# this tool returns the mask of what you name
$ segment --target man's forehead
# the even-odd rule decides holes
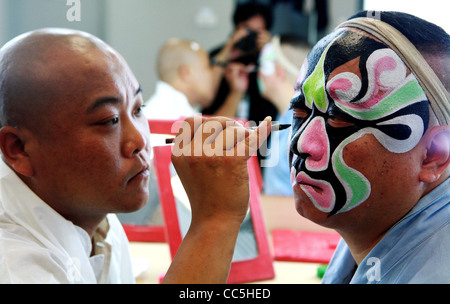
[[[61,29],[43,29],[24,34],[6,44],[2,51],[3,59],[2,65],[7,63],[10,68],[5,76],[9,79],[20,79],[19,83],[12,84],[22,92],[30,95],[37,94],[32,91],[44,88],[48,94],[53,94],[52,99],[72,94],[81,95],[93,88],[102,88],[106,82],[114,83],[120,78],[130,78],[125,60],[109,46],[98,38],[83,32]]]
[[[362,31],[358,30],[339,29],[326,36],[315,45],[308,55],[304,65],[301,69],[305,72],[300,74],[296,84],[297,91],[300,92],[304,87],[306,82],[312,82],[311,77],[316,77],[314,87],[318,86],[317,81],[321,81],[325,85],[334,75],[348,72],[356,75],[361,78],[361,73],[366,73],[364,65],[369,57],[375,50],[388,47],[366,33]]]
[[[326,63],[330,69],[333,66],[340,66],[344,63],[356,58],[363,57],[373,52],[374,48],[384,47],[387,48],[387,46],[383,44],[369,34],[357,29],[341,29],[335,31],[324,38],[313,48],[307,58],[310,67],[313,68],[317,63],[324,52],[328,52],[327,54]]]
[[[400,57],[392,49],[361,31],[351,31],[343,29],[332,33],[317,44],[308,56],[307,67],[307,72],[304,79],[299,79],[298,92],[304,96],[305,105],[310,108],[314,105],[318,110],[324,113],[331,107],[337,107],[357,119],[371,120],[389,115],[393,111],[408,105],[418,98],[422,98],[424,93],[416,79],[410,72]],[[408,96],[394,94],[397,90]],[[371,116],[375,110],[380,112],[375,116]]]

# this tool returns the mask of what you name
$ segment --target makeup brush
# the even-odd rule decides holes
[[[289,124],[273,124],[271,128],[271,132],[285,130],[292,126]],[[166,144],[171,144],[173,143],[175,138],[168,138],[165,140]],[[252,127],[246,129],[250,130],[255,130],[259,127],[255,126],[257,127]]]

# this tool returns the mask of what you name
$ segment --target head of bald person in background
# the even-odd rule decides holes
[[[144,205],[148,197],[148,175],[150,148],[148,123],[141,110],[143,103],[140,86],[124,59],[114,50],[99,39],[84,32],[61,29],[43,29],[24,34],[7,43],[0,51],[0,143],[3,159],[34,193],[61,215],[84,229],[91,235],[108,213],[135,211]]]
[[[212,68],[210,62],[208,54],[202,46],[196,42],[190,40],[186,40],[174,38],[165,43],[159,51],[157,67],[159,79],[169,84],[177,90],[183,93],[187,98],[191,106],[197,106],[206,107],[210,105],[215,93],[215,89],[213,82]]]

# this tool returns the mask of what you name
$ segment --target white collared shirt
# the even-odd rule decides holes
[[[4,162],[0,159],[0,283],[134,283],[130,252],[127,238],[120,223],[115,215],[108,215],[94,235],[95,255],[91,257],[92,245],[91,239],[86,231],[65,219],[37,196]]]
[[[188,117],[192,116],[198,112],[191,105],[185,95],[177,90],[167,83],[158,80],[154,94],[148,101],[144,109],[144,115],[149,119],[158,119],[175,120],[181,117]]]

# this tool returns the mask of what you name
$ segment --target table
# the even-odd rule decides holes
[[[169,247],[167,243],[140,243],[132,242],[130,245],[133,262],[147,267],[136,279],[137,284],[158,284],[160,275],[166,272],[171,262]],[[286,262],[274,261],[275,279],[254,283],[273,284],[317,284],[322,281],[317,276],[317,270],[320,264],[310,263]]]

